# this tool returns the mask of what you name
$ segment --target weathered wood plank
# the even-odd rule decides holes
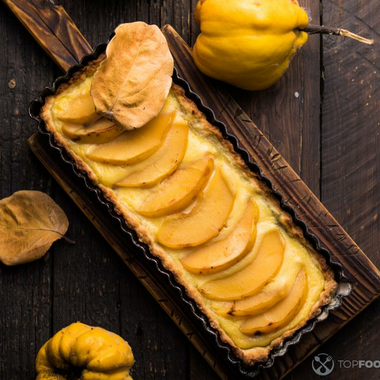
[[[372,47],[348,39],[328,37],[323,38],[324,56],[323,56],[325,87],[325,95],[323,104],[322,143],[322,199],[324,203],[376,265],[380,266],[380,222],[379,218],[380,200],[380,157],[379,153],[380,139],[380,96],[379,85],[380,81],[379,58],[380,4],[377,0],[361,1],[323,1],[323,24],[345,28],[376,40]],[[376,326],[380,325],[380,305],[378,301],[345,328],[323,347],[323,352],[328,352],[335,360],[376,360],[380,354]],[[378,370],[335,368],[334,379],[355,379],[364,377],[369,380],[378,379]]]
[[[152,302],[152,297],[142,286],[137,278],[125,268],[123,271],[128,273],[128,281],[122,281],[120,295],[121,325],[121,334],[132,345],[136,363],[133,370],[133,376],[137,379],[149,380],[174,378],[175,379],[186,379],[187,375],[188,363],[187,349],[189,344],[184,336],[161,308],[159,305]],[[166,296],[161,293],[160,297],[161,303],[166,301]]]
[[[91,48],[62,6],[56,4],[52,1],[40,0],[3,0],[3,1],[27,29],[42,47],[53,59],[64,72],[71,66],[79,62],[84,53],[87,54],[91,52]]]
[[[380,265],[380,254],[378,250],[380,235],[380,225],[378,221],[378,213],[380,202],[380,193],[379,172],[380,160],[378,148],[380,144],[380,106],[379,84],[380,72],[378,66],[380,37],[375,31],[380,29],[380,21],[378,15],[380,11],[380,2],[370,0],[364,8],[360,2],[339,2],[335,3],[326,2],[324,12],[325,22],[333,22],[375,39],[375,46],[362,45],[348,39],[324,37],[325,94],[323,124],[323,202],[330,206],[332,212],[346,227],[352,236],[362,243],[362,248],[372,254],[375,263]]]
[[[40,49],[34,49],[34,41],[27,31],[23,29],[5,6],[0,2],[0,34],[3,38],[0,47],[0,198],[6,197],[19,190],[32,189],[43,191],[55,195],[51,183],[51,178],[47,173],[35,174],[40,172],[40,163],[31,153],[26,143],[29,135],[36,131],[36,126],[29,121],[27,110],[29,102],[40,90],[42,86],[53,79],[53,63],[44,54],[41,58]],[[0,379],[13,380],[28,380],[34,373],[34,362],[36,354],[43,343],[50,337],[51,327],[51,310],[50,306],[51,294],[51,257],[61,242],[57,242],[43,259],[33,263],[16,267],[7,267],[0,263]]]
[[[91,325],[100,326],[115,332],[120,333],[118,309],[120,273],[120,261],[112,254],[112,250],[100,236],[88,220],[82,215],[78,215],[76,205],[68,199],[67,195],[60,188],[56,195],[56,201],[60,204],[66,204],[65,210],[71,223],[70,236],[77,243],[73,245],[67,245],[56,250],[53,260],[52,314],[53,328],[54,333],[73,322],[79,321]]]

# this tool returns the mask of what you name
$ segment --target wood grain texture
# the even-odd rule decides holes
[[[35,132],[35,126],[30,122],[27,111],[30,100],[46,82],[54,79],[53,64],[39,49],[33,48],[34,40],[20,25],[2,3],[0,3],[0,34],[3,38],[0,47],[0,190],[1,198],[6,197],[19,190],[30,189],[44,191],[54,197],[55,189],[50,176],[46,173],[40,173],[40,163],[30,151],[27,145],[28,136]],[[27,380],[34,374],[33,362],[40,347],[51,334],[50,323],[52,310],[50,306],[52,269],[50,258],[54,251],[63,245],[59,241],[43,259],[28,265],[13,267],[0,266],[0,379]]]
[[[33,188],[49,192],[70,215],[71,226],[69,231],[78,242],[74,248],[60,243],[53,246],[45,260],[14,269],[0,267],[0,302],[7,307],[0,312],[0,380],[32,379],[34,375],[34,356],[43,342],[64,323],[83,311],[89,320],[99,321],[105,326],[114,321],[115,308],[120,323],[111,329],[121,331],[137,348],[136,379],[177,379],[216,380],[216,376],[197,352],[189,347],[184,337],[142,286],[125,268],[94,229],[27,151],[26,140],[35,127],[29,120],[26,111],[28,102],[58,74],[49,60],[0,2],[0,30],[5,39],[0,49],[0,170],[0,195],[4,197],[19,189]],[[318,50],[319,38],[314,35],[293,62],[281,85],[263,93],[253,94],[229,88],[240,105],[263,129],[267,136],[316,194],[322,198],[332,212],[376,264],[380,264],[379,237],[378,199],[380,178],[377,130],[378,126],[378,99],[379,77],[369,69],[378,64],[378,50],[361,50],[358,45],[337,39],[325,38],[322,51]],[[198,30],[191,15],[197,1],[151,0],[131,0],[127,2],[115,2],[107,0],[81,1],[64,0],[60,1],[93,47],[107,39],[109,34],[120,22],[140,20],[161,25],[171,23],[187,42],[194,43]],[[322,347],[322,352],[331,353],[335,359],[378,359],[380,354],[377,333],[379,311],[377,302],[343,329],[329,342]],[[323,23],[346,27],[376,38],[379,31],[379,9],[376,0],[343,1],[329,2],[324,0]],[[338,330],[347,314],[335,315],[303,339],[303,350],[312,350],[319,340],[324,341],[334,329]],[[377,378],[378,371],[360,369],[336,370],[332,376],[338,379]],[[287,377],[293,379],[318,378],[311,369],[311,362],[308,358]],[[356,98],[365,100],[362,94],[352,83],[352,78],[357,86],[363,78],[372,91],[366,91],[377,106],[356,104]],[[75,279],[72,289],[65,275],[68,270],[67,261],[76,266],[76,259],[82,264],[80,274],[85,280]],[[108,294],[98,297],[97,275],[108,285],[112,273],[118,286],[107,286]],[[313,21],[318,20],[318,2],[300,1],[301,5],[312,8]],[[346,134],[342,121],[350,123],[355,119],[368,140],[351,126]],[[326,66],[324,88],[318,87],[321,64]],[[363,176],[356,167],[357,160],[362,168],[371,168]],[[98,267],[106,256],[105,274]],[[319,113],[320,89],[325,100]],[[366,158],[367,149],[376,156],[371,161]],[[344,103],[348,92],[352,95],[348,105]],[[166,352],[166,341],[170,341],[170,356]],[[291,95],[299,92],[301,101]],[[351,205],[350,214],[346,214],[347,204]],[[352,56],[359,65],[352,66]],[[149,321],[149,325],[140,323],[142,319]],[[297,358],[291,353],[290,363]],[[363,204],[367,213],[361,214]],[[153,326],[161,326],[158,333]],[[56,306],[63,315],[54,311]],[[51,259],[59,255],[58,262]],[[316,119],[322,122],[319,128]],[[357,49],[362,56],[356,56]]]
[[[16,16],[31,34],[34,38],[63,71],[67,71],[68,68],[79,62],[82,56],[91,52],[92,49],[61,5],[57,4],[52,0],[2,0]]]
[[[322,112],[323,117],[321,151],[322,149],[322,200],[331,213],[343,224],[348,232],[373,261],[376,265],[380,266],[380,225],[378,220],[380,207],[380,94],[379,86],[380,78],[380,53],[379,49],[380,39],[380,3],[376,1],[323,1],[323,24],[328,25],[335,25],[374,39],[375,43],[371,48],[348,39],[327,37],[323,37],[325,93]],[[377,301],[365,314],[358,317],[329,343],[323,349],[337,360],[349,360],[362,359],[374,360],[380,356],[378,334],[372,328],[380,325],[380,305]],[[374,380],[379,378],[379,371],[352,371],[340,368],[334,371],[334,379],[354,380],[363,373],[367,380]]]

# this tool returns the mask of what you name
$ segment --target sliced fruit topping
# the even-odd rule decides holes
[[[216,300],[238,300],[256,293],[260,291],[277,273],[282,265],[285,249],[285,242],[280,232],[276,231],[271,231],[265,235],[258,250],[257,254],[253,261],[240,271],[229,276],[220,279],[207,282],[201,285],[198,289],[207,297]]]
[[[143,127],[138,129],[127,131],[109,143],[103,144],[97,147],[87,154],[87,157],[94,161],[118,165],[132,163],[144,159],[148,157],[158,150],[164,141],[167,134],[173,122],[175,116],[175,112],[170,114],[161,114]]]
[[[212,155],[208,155],[196,161],[188,167],[178,170],[168,178],[160,184],[158,189],[148,197],[136,211],[140,214],[153,217],[167,215],[184,209],[194,200],[206,184],[214,168],[214,159]]]
[[[61,110],[56,116],[62,121],[78,124],[84,124],[89,123],[93,121],[100,116],[95,112],[95,106],[89,91],[83,92],[75,97],[75,99],[70,102],[65,110]]]
[[[164,245],[173,248],[179,248],[199,245],[218,235],[225,224],[232,208],[234,200],[234,195],[227,183],[220,169],[217,169],[214,174],[205,190],[200,195],[194,208],[188,213],[183,213],[174,215],[165,219],[158,232],[156,237],[159,242]]]
[[[247,204],[245,212],[242,218],[228,237],[222,240],[212,243],[189,254],[180,261],[186,269],[192,273],[203,274],[215,273],[230,267],[246,255],[253,247],[256,237],[256,226],[259,214],[259,210],[255,201],[251,198]]]
[[[303,267],[299,272],[289,295],[267,311],[244,321],[240,327],[240,331],[245,334],[259,334],[268,333],[277,330],[291,321],[300,311],[305,301],[308,289],[306,272]]]
[[[265,311],[274,305],[279,301],[284,298],[287,294],[283,288],[266,290],[265,288],[260,292],[252,296],[236,301],[220,302],[214,305],[212,309],[221,315],[248,316],[256,315]]]
[[[64,123],[62,127],[62,131],[66,137],[74,141],[79,143],[94,144],[101,144],[106,143],[114,139],[126,130],[116,125],[108,119],[102,118],[89,127],[84,127],[83,125],[70,123]]]
[[[268,284],[258,293],[236,301],[214,302],[212,309],[221,315],[252,316],[264,312],[288,295],[292,287],[300,269],[299,265],[298,265],[292,261],[292,268],[288,268],[289,262],[284,261],[282,265],[281,270],[272,281]]]
[[[174,172],[180,165],[186,152],[188,139],[189,128],[187,122],[175,122],[169,132],[162,147],[154,154],[140,164],[124,179],[116,183],[116,186],[125,187],[149,187],[154,185]]]

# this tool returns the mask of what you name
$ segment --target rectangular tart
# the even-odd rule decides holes
[[[55,94],[46,98],[41,114],[47,129],[72,158],[77,166],[98,187],[131,229],[135,230],[140,241],[148,245],[152,254],[158,257],[164,266],[186,290],[221,338],[247,366],[267,361],[269,353],[320,313],[322,307],[330,302],[335,293],[337,285],[333,272],[321,254],[316,251],[258,174],[252,172],[231,144],[186,95],[182,87],[173,83],[162,112],[140,130],[126,131],[106,120],[95,121],[90,127],[82,126],[91,119],[89,103],[92,77],[106,55],[102,55],[73,75],[69,82],[59,86]]]

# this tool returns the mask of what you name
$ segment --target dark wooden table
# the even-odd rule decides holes
[[[0,380],[34,379],[34,360],[39,349],[50,336],[63,327],[75,321],[101,326],[120,334],[132,345],[136,360],[133,373],[135,379],[202,380],[216,380],[215,374],[102,238],[31,153],[27,145],[27,138],[36,131],[36,125],[27,115],[28,104],[45,85],[49,85],[60,72],[8,9],[0,3],[0,131],[0,198],[5,197],[20,189],[35,189],[49,193],[64,209],[70,220],[69,236],[77,242],[73,246],[59,240],[44,258],[31,264],[10,268],[0,265]],[[310,10],[314,22],[342,27],[375,39],[375,47],[369,47],[343,38],[311,36],[308,43],[292,62],[290,69],[277,85],[266,91],[255,93],[229,88],[233,96],[376,265],[380,267],[380,68],[379,63],[380,2],[376,0],[350,0],[320,1],[302,0],[301,5]],[[182,0],[78,1],[66,0],[61,2],[92,46],[106,40],[111,30],[121,22],[140,20],[161,25],[170,23],[190,45],[194,42],[198,31],[192,17],[196,1]],[[335,368],[330,379],[379,379],[380,369],[346,368],[353,360],[380,360],[380,338],[378,334],[380,319],[380,302],[375,302],[318,351],[330,354],[335,360]],[[311,367],[311,359],[307,359],[289,375],[286,379],[319,379]]]

